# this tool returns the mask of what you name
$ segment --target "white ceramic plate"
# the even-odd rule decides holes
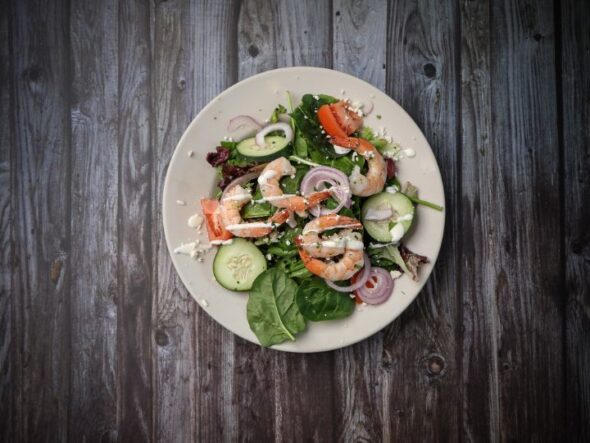
[[[229,118],[241,114],[251,114],[263,122],[279,103],[287,106],[286,91],[290,91],[296,105],[304,93],[322,93],[366,103],[372,101],[375,108],[365,120],[365,124],[374,128],[385,127],[388,133],[405,148],[413,148],[417,156],[397,162],[398,176],[402,182],[409,180],[419,188],[421,198],[432,201],[444,206],[444,193],[439,168],[427,141],[417,125],[399,105],[384,93],[367,83],[347,74],[327,69],[303,67],[295,67],[270,71],[251,77],[232,86],[210,102],[190,124],[177,146],[169,166],[164,187],[163,206],[164,231],[173,262],[183,282],[191,294],[218,323],[243,338],[258,343],[247,322],[246,314],[247,294],[227,291],[215,282],[212,272],[214,250],[208,253],[203,264],[185,255],[177,255],[172,252],[179,244],[193,242],[197,237],[196,231],[188,227],[187,218],[200,211],[199,198],[213,195],[216,181],[215,171],[205,160],[206,153],[213,150],[224,136],[231,135],[236,141],[248,134],[247,129],[228,135],[227,126]],[[386,303],[378,306],[358,306],[354,314],[343,320],[320,322],[309,322],[306,331],[297,336],[296,341],[273,346],[277,350],[295,352],[313,352],[337,349],[361,341],[388,325],[414,300],[430,275],[441,245],[445,218],[443,213],[419,206],[412,230],[404,241],[410,249],[429,258],[431,263],[421,269],[419,282],[414,282],[406,275],[396,281],[393,294]],[[205,227],[199,240],[206,243]],[[178,205],[178,200],[186,202],[186,206]],[[188,151],[194,151],[194,155],[189,158]]]

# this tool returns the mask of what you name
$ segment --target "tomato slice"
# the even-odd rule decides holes
[[[356,304],[362,304],[362,300],[360,298],[358,294],[358,289],[354,291],[353,292],[353,293],[355,297],[354,299]],[[356,282],[357,280],[360,275],[361,273],[362,275],[362,268],[360,271],[353,275],[353,276],[351,279],[351,284],[357,283]]]
[[[317,115],[320,123],[328,135],[332,137],[338,137],[345,138],[349,136],[342,128],[339,124],[331,109],[330,105],[326,104],[321,106],[318,110]]]
[[[227,240],[232,238],[233,236],[230,232],[226,230],[220,222],[216,211],[219,205],[218,201],[214,199],[201,199],[201,205],[207,226],[208,237],[210,241],[217,240]]]

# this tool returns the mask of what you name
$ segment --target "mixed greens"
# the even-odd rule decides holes
[[[238,116],[231,120],[228,128],[230,132],[242,127],[251,127],[257,134],[237,142],[227,138],[207,156],[207,161],[218,170],[219,182],[215,198],[201,200],[210,242],[219,246],[213,265],[215,279],[226,288],[235,291],[249,291],[247,317],[250,327],[263,346],[270,346],[291,340],[306,329],[306,323],[342,319],[353,314],[358,303],[377,305],[384,302],[392,293],[395,278],[405,273],[417,281],[419,266],[429,260],[406,249],[401,241],[411,229],[417,203],[441,211],[441,206],[420,199],[416,188],[409,183],[402,185],[397,179],[395,162],[402,149],[388,137],[363,125],[363,112],[359,106],[331,96],[306,94],[294,109],[288,96],[289,109],[279,104],[273,111],[266,126],[249,116]]]

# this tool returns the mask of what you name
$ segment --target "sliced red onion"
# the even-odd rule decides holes
[[[338,202],[338,206],[333,209],[327,209],[320,204],[309,209],[310,213],[315,216],[325,215],[338,213],[344,207],[350,207],[351,203],[351,192],[348,177],[342,172],[334,168],[323,166],[319,166],[310,169],[302,180],[300,188],[302,195],[307,196],[326,189],[328,183],[333,190],[332,195]]]
[[[369,104],[365,106],[363,106],[363,113],[366,115],[370,114],[373,111],[374,105],[372,101],[369,101]]]
[[[272,124],[265,127],[256,134],[255,140],[257,145],[262,148],[266,146],[265,142],[264,137],[268,134],[275,131],[282,131],[289,144],[293,139],[293,131],[290,125],[286,123],[281,122]]]
[[[394,282],[389,272],[382,268],[377,267],[373,267],[367,280],[364,285],[357,289],[355,293],[362,301],[368,304],[375,305],[383,303],[391,296],[394,286]]]
[[[258,165],[252,168],[250,172],[242,176],[237,178],[228,184],[221,195],[220,200],[222,200],[228,191],[235,186],[244,184],[258,177],[263,169],[259,166],[266,166],[264,165]]]
[[[230,120],[227,129],[232,132],[242,127],[250,127],[259,130],[262,128],[262,124],[259,123],[256,119],[251,116],[247,115],[238,115]]]
[[[364,220],[371,221],[382,221],[390,219],[393,215],[393,211],[390,207],[383,209],[374,209],[372,208],[368,209],[365,215]]]
[[[364,266],[356,275],[358,275],[356,282],[348,286],[340,286],[329,280],[325,280],[325,283],[330,287],[339,292],[349,293],[358,289],[365,284],[368,279],[371,272],[371,263],[369,257],[365,252],[364,257]]]

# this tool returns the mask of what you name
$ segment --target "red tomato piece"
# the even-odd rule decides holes
[[[217,240],[226,240],[230,239],[234,236],[222,226],[216,211],[219,205],[218,201],[214,199],[201,199],[201,205],[206,222],[208,235],[210,241]]]

